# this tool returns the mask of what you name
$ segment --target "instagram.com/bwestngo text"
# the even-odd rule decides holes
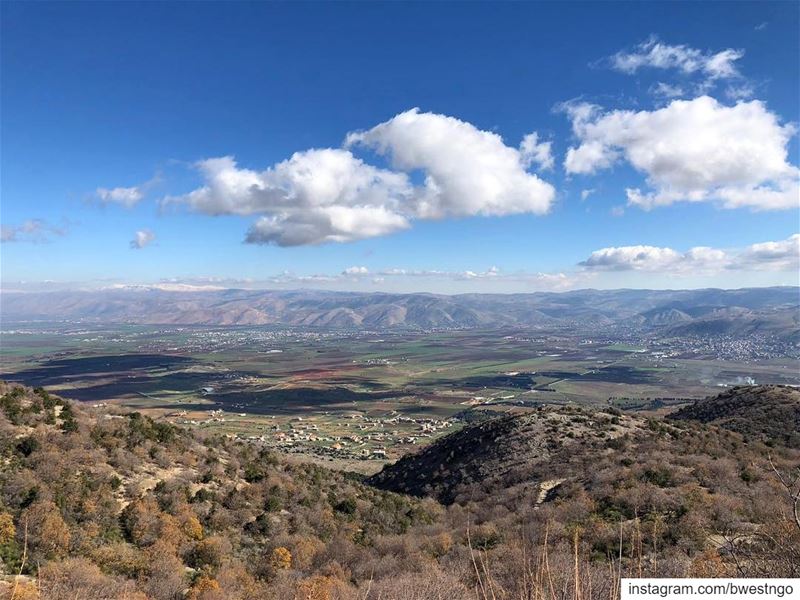
[[[685,600],[704,598],[717,600],[730,599],[763,600],[800,600],[800,578],[768,579],[748,579],[738,578],[716,579],[674,579],[651,578],[647,579],[621,579],[621,600],[654,600],[658,599]]]

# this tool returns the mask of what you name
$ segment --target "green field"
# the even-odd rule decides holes
[[[368,463],[385,460],[371,455],[373,451],[386,451],[386,459],[408,449],[404,446],[425,443],[456,424],[452,417],[469,410],[520,410],[540,404],[613,404],[626,409],[646,410],[653,407],[652,398],[667,399],[671,405],[715,393],[723,386],[754,381],[761,383],[799,383],[793,359],[738,362],[665,356],[663,344],[653,353],[643,344],[626,340],[591,340],[559,332],[538,332],[534,335],[503,331],[391,332],[333,332],[262,328],[141,327],[133,326],[104,327],[69,324],[28,324],[4,329],[0,354],[1,378],[44,387],[65,397],[96,404],[118,404],[148,412],[160,418],[234,435],[276,438],[276,432],[286,430],[296,437],[285,444],[288,451],[323,455],[327,461],[360,458]],[[342,436],[352,431],[353,419],[376,420],[372,424],[358,423],[358,441],[346,449]],[[289,427],[301,417],[308,429]]]

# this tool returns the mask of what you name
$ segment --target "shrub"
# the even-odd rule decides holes
[[[672,487],[674,486],[674,480],[672,471],[667,466],[660,466],[656,468],[648,468],[642,473],[641,478],[643,481],[651,483],[661,488]]]
[[[4,512],[0,514],[0,545],[4,545],[13,542],[15,538],[16,532],[13,520],[10,514]]]
[[[357,508],[357,504],[354,498],[348,497],[338,502],[334,505],[334,509],[338,512],[348,515],[351,515],[355,514]]]
[[[269,562],[270,567],[275,570],[286,570],[291,568],[292,564],[292,556],[289,550],[284,547],[280,546],[272,550],[270,555]]]
[[[25,457],[29,456],[40,447],[38,440],[31,436],[26,436],[19,441],[16,446],[17,451]]]

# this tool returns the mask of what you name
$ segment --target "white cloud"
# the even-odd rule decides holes
[[[458,278],[471,279],[475,279],[496,278],[507,275],[501,273],[500,268],[493,266],[486,270],[487,271],[478,272],[470,270],[465,271],[451,275]]]
[[[137,186],[132,187],[118,187],[109,189],[107,188],[97,188],[96,193],[99,200],[105,204],[118,204],[130,209],[144,198],[144,192]]]
[[[536,164],[541,170],[549,170],[553,168],[555,163],[552,153],[552,141],[540,142],[537,133],[533,132],[525,136],[520,145],[520,152],[522,163],[526,168]]]
[[[582,201],[584,201],[596,191],[596,190],[592,188],[593,189],[585,189],[581,191],[580,196]]]
[[[578,264],[590,270],[611,271],[631,271],[682,272],[695,274],[699,270],[717,270],[727,265],[728,257],[724,251],[706,247],[695,247],[686,252],[682,253],[667,247],[657,247],[645,245],[636,246],[610,247],[595,251],[584,261]]]
[[[116,204],[128,208],[132,208],[144,199],[149,190],[160,183],[161,179],[161,175],[158,171],[152,178],[140,184],[129,187],[116,187],[112,188],[98,187],[95,191],[95,199],[102,204]]]
[[[625,73],[632,74],[643,68],[667,69],[676,69],[686,74],[702,73],[711,79],[720,79],[738,77],[739,73],[735,63],[744,56],[743,50],[727,49],[714,53],[697,49],[684,45],[673,45],[662,43],[656,36],[652,36],[647,40],[638,45],[631,52],[621,51],[612,56],[610,60],[612,68]]]
[[[362,266],[353,266],[345,269],[342,273],[342,275],[349,276],[354,276],[365,275],[369,274],[369,268]]]
[[[193,210],[211,215],[264,215],[252,225],[245,240],[251,243],[273,243],[284,246],[349,241],[391,233],[410,226],[406,217],[399,210],[412,194],[413,189],[406,175],[370,166],[345,149],[313,149],[296,153],[292,157],[261,172],[239,168],[232,156],[201,161],[198,166],[206,181],[205,185],[181,197],[166,198],[165,203],[180,202],[189,205]]]
[[[325,206],[309,208],[303,211],[288,211],[281,214],[261,217],[249,229],[245,239],[246,243],[265,244],[275,244],[281,246],[311,245],[332,242],[346,242],[385,235],[407,228],[409,224],[406,218],[388,208],[380,206]]]
[[[789,140],[796,132],[794,125],[785,125],[759,101],[742,102],[727,107],[707,95],[691,100],[675,100],[665,107],[654,111],[614,111],[603,113],[596,106],[580,104],[565,107],[572,120],[573,130],[581,144],[569,149],[565,161],[567,173],[590,174],[609,167],[622,158],[645,175],[652,190],[643,192],[639,187],[627,190],[629,204],[647,208],[682,201],[700,202],[715,201],[727,208],[749,207],[755,210],[772,210],[798,207],[798,168],[787,162]]]
[[[268,212],[287,215],[297,208],[312,209],[339,206],[349,207],[392,206],[411,194],[412,189],[406,175],[370,166],[354,156],[349,151],[340,149],[313,149],[293,154],[290,158],[260,172],[238,167],[232,156],[200,161],[197,166],[206,179],[206,185],[182,197],[170,198],[166,202],[184,202],[197,211],[212,215],[236,214],[249,215]]]
[[[130,241],[130,247],[133,249],[141,249],[147,246],[154,241],[156,236],[152,231],[146,229],[144,230],[140,230],[135,232],[134,239]]]
[[[605,145],[599,141],[591,141],[587,140],[582,142],[580,146],[569,148],[565,160],[565,167],[568,173],[575,174],[591,174],[597,170],[611,167],[618,158],[618,153],[614,148]]]
[[[680,252],[668,247],[657,247],[645,245],[614,247],[609,247],[594,251],[587,259],[578,264],[589,271],[645,271],[671,274],[692,275],[703,273],[719,272],[724,269],[747,271],[790,271],[800,269],[800,234],[796,234],[783,241],[758,243],[739,250],[725,250],[708,247],[695,247],[685,252]]]
[[[650,87],[648,91],[659,98],[668,98],[691,97],[707,94],[718,84],[725,81],[734,82],[727,86],[725,93],[731,99],[738,100],[750,98],[753,94],[753,85],[743,77],[737,66],[738,62],[744,55],[744,51],[730,48],[715,52],[701,50],[685,45],[672,45],[661,42],[656,36],[652,36],[629,51],[620,51],[605,61],[612,68],[623,73],[634,74],[643,69],[652,69],[675,73],[678,82],[658,82]]]
[[[578,264],[589,269],[614,271],[619,270],[661,270],[681,259],[681,255],[672,249],[641,245],[638,246],[610,247],[592,252],[588,259]]]
[[[476,215],[505,215],[526,212],[541,214],[548,210],[555,194],[552,186],[525,170],[534,162],[543,168],[553,165],[549,142],[539,142],[535,134],[526,137],[521,150],[505,146],[498,135],[478,129],[468,123],[446,116],[420,112],[416,109],[401,114],[367,131],[348,134],[345,149],[313,149],[296,153],[291,158],[261,171],[239,168],[232,157],[213,158],[196,163],[206,182],[203,186],[183,196],[165,198],[162,204],[180,203],[208,215],[260,215],[247,232],[246,242],[290,246],[351,241],[385,235],[410,227],[413,220]],[[395,170],[372,166],[354,155],[349,148],[360,145],[391,155]],[[414,186],[408,173],[421,170],[424,174],[424,184]]]
[[[795,234],[782,241],[771,241],[753,244],[745,249],[737,258],[735,263],[736,267],[742,269],[753,268],[774,270],[797,271],[800,267],[800,234]]]
[[[367,131],[348,134],[346,142],[348,146],[363,145],[390,156],[394,167],[403,171],[423,170],[426,182],[415,196],[413,214],[418,218],[436,218],[480,215],[497,216],[524,213],[544,214],[548,211],[555,195],[554,187],[525,170],[531,157],[514,148],[505,145],[500,135],[478,129],[471,124],[452,117],[411,109]]]
[[[4,225],[0,226],[0,242],[4,243],[17,242],[21,242],[42,243],[50,241],[54,236],[64,236],[68,230],[66,223],[59,226],[54,225],[42,219],[28,219],[19,225]]]

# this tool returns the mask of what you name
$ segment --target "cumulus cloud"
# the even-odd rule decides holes
[[[287,246],[349,241],[386,234],[409,227],[407,218],[398,209],[412,194],[413,189],[406,175],[368,165],[345,149],[313,149],[296,153],[290,158],[260,172],[239,167],[231,156],[200,161],[197,166],[205,178],[205,185],[184,196],[167,198],[165,204],[177,202],[186,204],[195,211],[211,215],[264,215],[252,225],[246,236],[246,242]]]
[[[578,264],[589,269],[609,271],[636,270],[661,270],[681,260],[682,255],[670,248],[662,248],[644,245],[637,246],[609,247],[594,251],[586,260]]]
[[[686,74],[701,73],[712,79],[720,79],[737,77],[739,73],[735,63],[744,56],[744,51],[729,48],[718,52],[703,51],[684,45],[672,45],[661,42],[656,36],[652,36],[629,51],[620,51],[610,58],[611,67],[624,73],[632,74],[643,68],[665,69],[675,69]]]
[[[751,268],[790,271],[797,271],[800,267],[800,234],[795,234],[782,241],[770,241],[751,245],[739,254],[735,263],[736,268],[744,269]]]
[[[196,164],[204,179],[204,185],[182,196],[164,198],[161,205],[182,204],[195,211],[211,215],[258,215],[245,236],[248,243],[290,246],[352,241],[386,235],[412,226],[413,220],[480,215],[506,215],[527,212],[542,214],[548,210],[555,194],[554,188],[526,170],[531,166],[552,167],[551,142],[540,142],[536,133],[525,137],[519,150],[505,145],[497,134],[479,130],[465,121],[413,109],[371,129],[348,134],[344,148],[312,149],[296,153],[290,158],[260,171],[239,167],[232,156],[208,159]],[[392,169],[372,166],[352,153],[356,147],[368,147],[391,158]],[[422,172],[425,181],[413,184],[410,173]]]
[[[53,225],[45,220],[36,218],[27,220],[18,225],[4,225],[0,226],[0,242],[4,243],[17,242],[21,242],[42,243],[51,241],[53,237],[57,237],[64,236],[68,230],[67,224],[63,224],[59,226]]]
[[[420,170],[425,173],[425,183],[414,196],[413,214],[418,218],[436,218],[479,215],[498,216],[522,213],[544,214],[548,211],[555,195],[554,187],[525,170],[532,159],[522,151],[505,145],[501,137],[495,133],[480,130],[470,123],[451,117],[412,109],[366,131],[348,134],[346,143],[348,147],[363,145],[390,157],[394,167],[405,172]]]
[[[572,119],[573,131],[580,143],[568,150],[564,165],[569,174],[591,174],[624,160],[646,176],[651,190],[627,189],[628,203],[647,209],[680,201],[701,202],[714,201],[727,208],[749,207],[754,210],[774,210],[798,207],[798,168],[787,162],[789,140],[797,131],[792,124],[782,125],[778,117],[759,101],[741,102],[727,107],[707,95],[692,100],[676,100],[659,110],[638,112],[623,110],[603,112],[596,106],[585,104],[567,105],[565,109]]]
[[[275,244],[281,246],[311,245],[332,242],[346,242],[385,235],[407,228],[410,224],[404,216],[394,213],[388,207],[374,206],[327,206],[307,209],[303,212],[265,216],[258,219],[248,230],[245,241],[254,244]]]
[[[343,270],[342,275],[349,276],[356,276],[365,275],[369,274],[369,268],[362,266],[353,266],[347,268]]]
[[[155,240],[156,236],[152,231],[146,229],[144,230],[140,230],[135,232],[134,238],[130,242],[130,249],[141,249],[149,245]]]
[[[339,149],[312,149],[294,154],[290,158],[260,172],[238,167],[233,157],[223,157],[201,161],[197,165],[206,180],[206,185],[180,198],[172,199],[185,202],[197,211],[212,215],[232,214],[249,215],[267,212],[290,211],[297,207],[311,209],[338,206],[344,207],[393,206],[412,192],[406,175],[370,166],[354,156],[350,151]]]
[[[583,189],[580,194],[581,200],[584,201],[590,197],[595,191],[595,189],[591,188],[593,189]]]
[[[758,243],[739,250],[726,250],[699,246],[682,253],[668,247],[658,247],[645,245],[610,247],[594,251],[587,259],[578,264],[586,270],[601,271],[642,271],[692,275],[702,272],[717,272],[725,269],[732,270],[755,271],[765,270],[786,271],[797,270],[800,266],[800,234],[796,234],[783,241]]]

